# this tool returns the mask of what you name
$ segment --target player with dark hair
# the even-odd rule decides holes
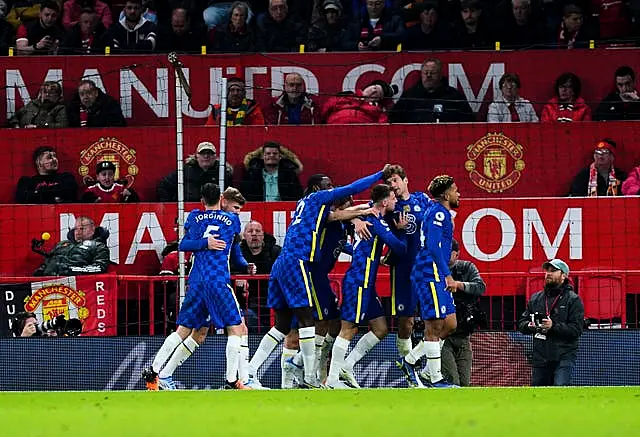
[[[452,277],[449,267],[453,235],[453,223],[450,211],[458,207],[460,194],[452,176],[441,175],[434,178],[429,185],[428,190],[434,199],[434,203],[425,213],[421,224],[420,237],[420,246],[411,275],[413,290],[421,310],[421,316],[425,323],[424,339],[404,357],[400,358],[396,363],[403,372],[411,387],[423,386],[414,368],[415,363],[426,353],[427,365],[431,386],[441,388],[454,387],[442,377],[441,366],[440,341],[455,331],[457,325],[455,307],[452,293],[457,287],[457,282]]]
[[[395,194],[388,185],[381,184],[376,186],[371,190],[372,214],[364,219],[371,224],[372,239],[360,240],[354,245],[352,262],[344,277],[342,291],[341,322],[341,330],[334,343],[330,367],[326,385],[330,388],[360,387],[353,373],[353,366],[387,335],[388,329],[383,309],[375,288],[376,277],[383,246],[385,243],[397,253],[401,254],[406,252],[406,242],[395,237],[382,217],[395,209],[396,200]],[[371,331],[362,336],[347,358],[345,356],[350,342],[357,332],[358,326],[364,321],[368,321]],[[405,228],[404,217],[400,217],[398,227]],[[348,384],[340,381],[341,376]]]
[[[420,244],[420,226],[423,214],[430,207],[432,202],[426,194],[422,192],[409,193],[408,180],[405,170],[399,165],[391,165],[383,176],[384,181],[389,185],[394,192],[397,200],[392,216],[386,218],[395,235],[399,233],[406,235],[407,249],[406,253],[400,254],[390,251],[385,260],[385,264],[390,265],[391,297],[391,316],[398,316],[398,323],[397,348],[400,356],[406,356],[412,348],[411,336],[413,329],[416,304],[411,285],[411,273]],[[402,229],[394,228],[392,218],[397,220],[399,216],[404,216],[406,226]]]
[[[218,186],[212,183],[207,183],[200,189],[205,210],[192,210],[185,223],[185,236],[179,246],[179,250],[193,252],[193,264],[189,277],[189,290],[180,310],[177,321],[178,329],[167,338],[155,358],[151,367],[142,371],[149,390],[157,390],[159,385],[164,389],[176,389],[171,376],[176,368],[192,355],[204,340],[208,328],[211,323],[218,327],[226,327],[228,336],[226,351],[227,366],[225,389],[247,389],[237,376],[240,364],[242,339],[243,332],[241,312],[233,290],[230,285],[229,257],[233,255],[235,264],[246,268],[251,273],[255,273],[255,266],[247,264],[243,257],[237,258],[238,251],[231,249],[239,241],[240,229],[240,222],[237,214],[226,212],[220,209],[221,192]]]
[[[304,366],[304,378],[300,385],[304,388],[318,388],[315,364],[315,330],[313,312],[312,281],[309,273],[311,264],[319,261],[322,233],[333,203],[340,199],[356,194],[366,189],[381,178],[382,170],[346,186],[334,188],[330,178],[324,175],[314,175],[313,180],[307,188],[305,197],[298,201],[294,215],[287,232],[281,253],[273,266],[269,282],[268,297],[268,305],[275,310],[276,318],[275,326],[264,336],[250,363],[249,376],[255,380],[257,370],[290,330],[293,315],[297,317],[299,329],[299,340]]]

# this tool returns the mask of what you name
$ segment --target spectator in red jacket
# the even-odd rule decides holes
[[[588,121],[592,120],[591,110],[580,95],[581,91],[581,81],[574,73],[563,73],[556,79],[554,88],[555,96],[543,108],[541,115],[541,122],[561,122]]]
[[[98,163],[96,169],[96,181],[88,181],[88,186],[80,200],[85,203],[93,203],[97,202],[104,203],[122,203],[139,202],[140,200],[136,192],[127,186],[126,181],[120,181],[116,180],[116,166],[113,162],[104,160]]]
[[[622,185],[622,191],[623,195],[640,195],[640,166],[637,166],[631,171],[627,178]]]
[[[64,3],[64,7],[62,23],[67,30],[68,30],[75,26],[79,21],[82,9],[89,8],[93,9],[95,11],[97,20],[101,21],[105,29],[108,29],[113,23],[113,21],[110,9],[108,5],[102,1],[98,0],[69,0]]]
[[[344,95],[333,97],[328,100],[324,107],[323,114],[323,119],[328,124],[367,124],[388,123],[387,110],[391,103],[390,101],[394,94],[394,90],[385,82],[381,80],[377,80],[372,82],[362,90],[354,94]]]
[[[281,95],[274,99],[268,110],[265,111],[265,119],[267,124],[280,125],[313,125],[317,123],[316,108],[310,94],[306,93],[304,78],[298,73],[290,73],[285,76],[284,83],[284,91]]]

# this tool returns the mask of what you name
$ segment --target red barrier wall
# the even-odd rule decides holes
[[[618,144],[617,165],[628,171],[640,163],[640,147],[636,144],[640,133],[640,124],[633,122],[612,123],[576,123],[569,125],[512,124],[496,125],[483,123],[459,125],[383,125],[312,127],[247,127],[228,130],[228,162],[235,166],[234,179],[238,184],[242,176],[244,155],[269,140],[278,141],[295,151],[305,167],[300,179],[304,185],[309,175],[319,172],[327,173],[340,185],[380,168],[387,162],[399,162],[407,171],[414,190],[423,189],[434,175],[447,172],[457,178],[463,197],[520,197],[565,196],[569,191],[570,183],[579,170],[590,163],[594,142],[603,137],[613,138]],[[61,170],[74,173],[80,182],[85,171],[94,177],[96,163],[103,158],[117,162],[120,177],[130,176],[143,201],[156,201],[156,187],[160,180],[176,168],[175,132],[173,128],[156,127],[85,130],[4,130],[0,153],[0,203],[14,202],[15,185],[20,176],[35,173],[31,159],[33,148],[46,143],[57,147]],[[185,130],[185,156],[193,152],[199,141],[210,140],[218,144],[219,133],[216,128],[192,127]]]
[[[481,272],[502,273],[489,283],[491,294],[505,294],[524,293],[524,276],[519,274],[534,269],[539,269],[545,260],[556,257],[564,258],[573,270],[588,268],[603,268],[621,270],[640,270],[640,230],[638,223],[640,204],[637,197],[603,199],[561,198],[537,199],[463,199],[455,219],[455,236],[461,243],[463,257],[476,263]],[[0,227],[2,246],[0,254],[0,275],[29,275],[41,261],[41,257],[30,252],[30,239],[39,237],[45,230],[53,235],[46,248],[50,249],[73,224],[72,217],[86,213],[111,231],[109,245],[113,261],[118,263],[116,270],[120,273],[158,274],[159,270],[159,256],[167,241],[175,239],[174,220],[176,216],[176,206],[171,204],[21,206],[9,205],[0,206]],[[252,218],[262,222],[266,232],[274,233],[281,242],[294,207],[294,203],[248,203],[240,217],[244,224]],[[347,263],[339,263],[339,269],[343,271]]]
[[[281,93],[284,74],[293,71],[302,73],[310,93],[322,95],[317,99],[321,104],[325,95],[361,87],[372,80],[381,78],[396,84],[401,88],[417,82],[420,65],[432,53],[353,53],[345,54],[323,53],[319,54],[277,54],[181,56],[193,90],[192,103],[182,106],[188,123],[202,124],[208,115],[210,106],[219,102],[218,84],[223,75],[230,76],[242,72],[246,78],[250,96],[258,99],[261,104],[267,104],[270,97]],[[67,100],[82,76],[89,76],[120,102],[130,125],[172,124],[175,107],[175,78],[165,55],[133,56],[22,57],[4,58],[0,68],[0,112],[10,114],[31,96],[36,97],[40,84],[46,79],[63,81]],[[614,86],[613,72],[619,65],[628,65],[640,71],[640,60],[637,49],[599,49],[595,50],[540,50],[521,52],[450,52],[434,54],[443,61],[443,72],[451,85],[464,91],[468,100],[474,102],[491,101],[498,90],[498,79],[506,72],[516,72],[522,77],[522,95],[535,102],[545,102],[552,96],[554,79],[563,72],[574,72],[582,78],[583,97],[589,102],[599,102]]]

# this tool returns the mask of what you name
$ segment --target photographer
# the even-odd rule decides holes
[[[478,325],[482,324],[485,318],[479,306],[479,297],[485,293],[486,286],[477,268],[472,262],[459,260],[459,243],[453,239],[449,265],[453,279],[457,282],[457,288],[452,291],[456,308],[457,328],[455,332],[444,340],[444,344],[441,352],[442,362],[442,371],[445,379],[456,385],[465,386],[470,386],[472,362],[473,354],[470,339],[472,333]]]
[[[13,337],[47,337],[70,336],[78,336],[82,330],[82,325],[79,319],[71,319],[67,320],[64,315],[59,315],[55,318],[41,323],[39,323],[35,314],[31,312],[18,312],[12,321],[11,328]]]
[[[582,335],[584,322],[584,306],[580,298],[574,291],[568,280],[569,268],[565,262],[559,259],[554,259],[544,263],[542,267],[545,271],[545,285],[543,290],[533,294],[527,304],[527,308],[518,321],[518,330],[524,334],[533,334],[533,361],[532,386],[565,386],[570,384],[572,374],[576,361],[579,337]]]

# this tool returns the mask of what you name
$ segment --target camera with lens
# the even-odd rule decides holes
[[[63,315],[59,315],[53,319],[45,321],[41,323],[34,323],[35,329],[33,336],[51,336],[48,332],[55,331],[55,336],[77,336],[81,334],[82,330],[82,324],[80,320],[74,318],[68,319]],[[26,324],[29,319],[35,319],[36,317],[34,313],[18,313],[12,323],[12,329],[15,337],[21,337]]]

